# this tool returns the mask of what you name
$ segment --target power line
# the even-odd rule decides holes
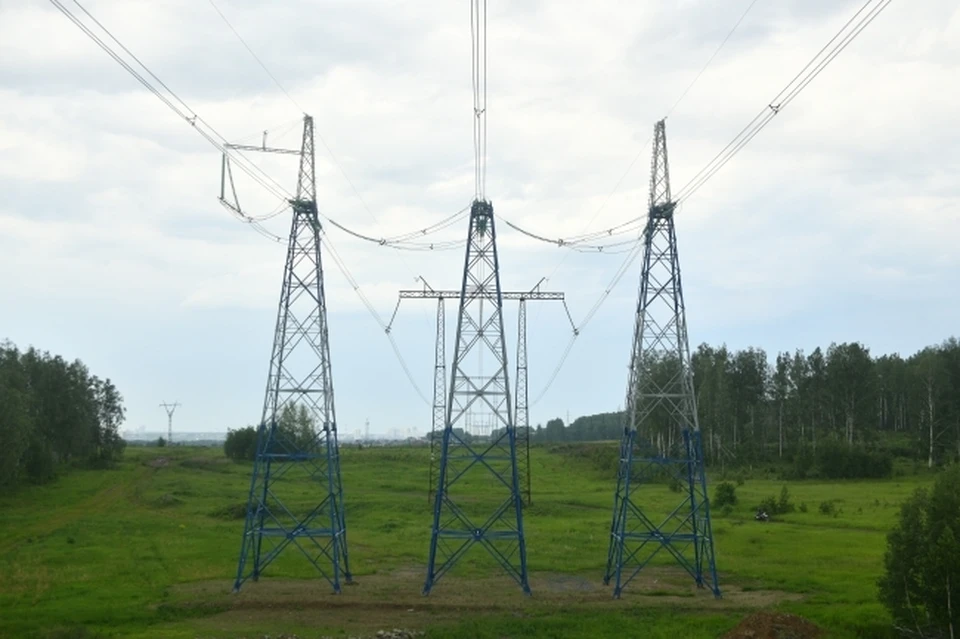
[[[640,242],[633,242],[633,246],[629,251],[603,292],[588,311],[579,324],[573,328],[572,334],[558,363],[553,370],[546,384],[536,395],[531,405],[537,404],[549,390],[561,371],[577,339],[583,331],[596,315],[602,305],[643,251],[644,244]]]
[[[748,143],[788,104],[807,86],[893,1],[881,0],[857,21],[857,19],[875,0],[868,1],[848,20],[838,32],[777,95],[719,154],[686,185],[681,188],[675,201],[678,205],[690,197]],[[595,314],[641,251],[631,250],[621,265],[610,284],[601,295],[578,328],[582,330]],[[533,403],[537,403],[547,392],[563,366],[578,336],[575,332],[544,389],[539,392]],[[636,218],[617,225],[623,227],[643,218]],[[638,239],[634,249],[639,249],[643,246]],[[558,245],[563,246],[563,240],[558,240]]]
[[[184,108],[181,109],[129,63],[58,0],[49,0],[53,5],[127,72],[171,110],[190,124],[206,140],[225,155],[238,157],[250,162],[243,154],[227,147],[227,141],[199,116],[105,27],[76,0],[72,1],[152,78],[170,94]],[[252,162],[249,169],[241,161],[237,165],[268,191],[285,201],[294,197]],[[331,251],[335,262],[353,287],[355,292],[377,321],[383,327],[383,323],[356,281],[351,275],[328,240],[327,244]],[[239,214],[255,231],[277,243],[281,243],[286,240],[268,231],[255,219]],[[422,399],[426,401],[425,397],[416,384],[392,337],[388,335],[395,352],[408,377]],[[256,172],[260,173],[266,180],[258,179]],[[204,130],[198,123],[210,130]]]
[[[297,109],[303,112],[302,108],[287,89],[283,86],[262,60],[226,17],[213,0],[207,0],[223,21],[263,70]],[[315,135],[326,151],[334,165],[340,173],[360,203],[362,207],[378,226],[382,226],[378,218],[372,211],[337,157],[320,132],[315,129]],[[413,273],[413,271],[404,259],[405,266]]]
[[[470,9],[473,104],[473,125],[475,160],[475,198],[481,201],[485,199],[487,133],[486,132],[487,92],[487,25],[486,0],[472,0]]]
[[[412,242],[412,239],[425,237],[451,226],[460,221],[469,210],[469,206],[463,208],[454,214],[426,227],[394,236],[377,238],[361,232],[353,230],[327,216],[323,217],[335,227],[356,238],[382,246],[399,249],[407,249],[424,248],[431,250],[442,245],[446,248],[463,245],[466,240],[454,240],[436,243],[425,244],[421,242]]]
[[[752,0],[714,52],[667,112],[667,117],[672,113],[702,76],[741,24],[758,0]],[[648,146],[652,139],[648,137],[604,200],[584,227],[581,236],[586,233],[586,229],[590,227],[616,193]],[[547,278],[549,280],[564,263],[569,254],[565,254],[558,264]],[[529,233],[505,220],[504,221],[514,229],[537,239],[545,239]],[[571,244],[586,239],[575,237],[567,239],[566,244]],[[564,244],[557,241],[551,241],[551,243]],[[602,236],[603,230],[596,237]]]
[[[781,91],[716,155],[686,184],[678,191],[676,202],[681,203],[688,199],[719,171],[775,117],[791,102],[868,26],[888,7],[892,0],[881,0],[874,5],[875,0],[867,0],[861,7]],[[869,7],[869,11],[861,17],[861,14]]]
[[[151,78],[171,96],[169,97],[141,73],[108,43],[99,36],[84,22],[58,0],[50,0],[51,4],[138,82],[179,117],[189,124],[209,143],[223,153],[230,155],[236,160],[238,167],[270,193],[279,199],[286,200],[290,194],[285,189],[242,154],[238,152],[230,152],[225,146],[227,141],[136,56],[77,0],[73,0],[77,7],[113,41],[131,59]]]
[[[324,233],[324,243],[335,264],[349,283],[369,313],[384,332],[402,369],[408,380],[424,403],[430,403],[415,380],[388,326],[363,292],[358,282],[351,273],[343,260],[329,239],[329,235]]]
[[[711,64],[746,17],[758,0],[752,0],[746,8],[737,21],[720,44],[695,77],[668,111],[664,119],[668,117],[682,101]]]
[[[294,105],[299,111],[304,112],[302,108],[275,76],[267,67],[260,58],[247,43],[237,30],[233,26],[213,0],[208,0],[209,3],[227,26],[270,78]]]
[[[679,204],[690,197],[721,169],[777,115],[791,102],[890,4],[893,0],[868,0],[794,77],[737,135],[686,184],[679,190],[675,201]],[[609,228],[589,234],[564,238],[550,238],[523,228],[505,219],[506,224],[533,239],[567,248],[608,235],[617,235],[642,226],[646,218],[645,214],[627,220]],[[861,16],[872,3],[874,5],[865,15]]]

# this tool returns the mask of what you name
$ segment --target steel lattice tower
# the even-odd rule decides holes
[[[291,200],[292,221],[263,411],[258,430],[257,446],[234,591],[250,578],[257,580],[264,569],[292,544],[330,583],[335,592],[340,592],[341,578],[350,581],[331,365],[315,182],[313,118],[305,115],[296,198]],[[305,492],[298,478],[307,480],[312,489]]]
[[[523,448],[518,455],[518,474],[521,496],[524,500],[524,505],[529,506],[532,502],[531,482],[530,439],[527,353],[526,316],[526,296],[519,299],[518,322],[516,397],[516,422],[519,441]]]
[[[529,426],[527,370],[527,338],[526,301],[560,301],[566,308],[564,292],[540,291],[542,280],[529,291],[501,291],[500,296],[502,301],[519,300],[516,403],[517,441],[519,447],[517,455],[518,474],[521,497],[525,506],[532,504],[530,453],[530,429],[520,430],[522,425]],[[424,281],[423,289],[403,290],[399,291],[399,299],[438,299],[434,376],[434,398],[432,410],[432,429],[430,435],[430,467],[428,489],[428,501],[432,503],[436,485],[439,451],[446,418],[446,388],[444,301],[448,299],[460,299],[460,290],[435,290]]]
[[[643,237],[645,245],[625,407],[625,426],[620,446],[620,458],[604,584],[614,580],[614,597],[619,597],[623,589],[663,548],[693,577],[699,587],[707,587],[719,598],[709,507],[688,340],[674,220],[675,204],[671,198],[664,120],[655,124],[648,218]],[[666,491],[665,482],[676,483],[680,485],[681,503],[663,518],[640,505],[649,501],[640,494],[658,484]]]
[[[428,594],[436,582],[456,564],[473,545],[481,544],[526,593],[530,592],[528,583],[522,505],[517,468],[516,432],[511,403],[502,311],[502,300],[493,206],[488,202],[477,198],[471,209],[450,383],[433,510],[433,521],[424,594]]]
[[[446,419],[446,403],[445,399],[446,391],[445,326],[445,298],[441,295],[438,299],[436,329],[435,363],[434,370],[434,391],[432,413],[432,427],[430,435],[430,462],[428,500],[431,504],[434,497],[434,485],[435,470],[438,465],[438,459],[442,441],[437,438],[443,432]]]

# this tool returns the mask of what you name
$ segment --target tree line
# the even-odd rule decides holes
[[[841,448],[861,450],[885,449],[889,453],[924,461],[930,467],[960,458],[960,342],[952,337],[939,345],[928,347],[906,358],[897,354],[872,357],[868,348],[859,342],[835,344],[806,353],[801,350],[781,352],[772,357],[758,347],[738,351],[701,344],[691,356],[699,421],[707,460],[749,463],[822,456]],[[622,412],[580,417],[568,426],[557,418],[531,433],[534,442],[559,442],[619,439],[623,426]],[[676,362],[663,359],[651,362],[647,374],[667,378],[675,372]],[[669,422],[660,415],[651,416],[651,437]]]
[[[111,381],[93,376],[81,360],[69,362],[60,357],[31,348],[21,352],[9,341],[0,342],[0,485],[11,486],[26,482],[40,483],[52,479],[61,470],[72,465],[103,467],[119,458],[126,446],[118,431],[125,414],[122,397]]]
[[[314,452],[317,448],[318,434],[316,424],[310,411],[305,405],[292,403],[283,406],[277,421],[277,427],[266,453],[285,453],[309,451]],[[258,437],[258,429],[252,425],[237,429],[229,429],[223,446],[225,455],[235,461],[253,461],[257,455]]]

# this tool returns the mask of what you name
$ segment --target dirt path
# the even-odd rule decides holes
[[[622,610],[625,601],[613,601],[610,589],[594,576],[553,573],[531,573],[532,597],[518,597],[513,584],[501,578],[466,579],[446,577],[442,587],[426,598],[421,595],[422,568],[411,568],[384,574],[358,577],[354,585],[345,586],[342,595],[331,595],[328,585],[320,580],[265,579],[259,583],[248,582],[240,594],[230,594],[231,583],[221,581],[177,585],[168,604],[175,617],[178,611],[197,618],[194,627],[208,631],[242,628],[275,619],[276,623],[305,625],[322,629],[336,618],[338,627],[349,633],[370,633],[382,628],[400,627],[422,629],[428,625],[470,617],[511,615],[522,617],[543,615],[559,609]],[[630,592],[623,595],[628,606],[750,612],[774,606],[783,601],[801,599],[802,595],[770,590],[744,590],[732,585],[725,587],[723,599],[715,599],[709,592],[695,589],[684,571],[658,567],[649,570],[647,576],[632,583]]]

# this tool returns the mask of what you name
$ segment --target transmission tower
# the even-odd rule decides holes
[[[510,397],[493,205],[478,198],[472,205],[459,307],[454,353],[433,509],[433,521],[424,594],[428,594],[437,580],[449,571],[472,545],[481,544],[518,583],[529,594],[521,498],[517,465],[516,432]]]
[[[437,300],[436,341],[435,350],[434,389],[431,430],[430,437],[430,459],[428,493],[428,502],[432,503],[434,495],[434,479],[435,469],[438,464],[438,455],[441,444],[439,437],[443,432],[446,415],[446,404],[445,400],[446,388],[445,323],[445,299],[441,296]]]
[[[518,316],[517,369],[515,398],[516,396],[516,423],[523,449],[518,455],[518,476],[525,506],[532,504],[531,483],[530,440],[527,364],[526,315],[526,297],[521,297],[519,301]]]
[[[699,587],[707,587],[719,598],[708,497],[693,382],[674,221],[675,204],[671,198],[664,120],[655,124],[648,218],[642,239],[645,243],[625,409],[625,425],[620,446],[620,458],[604,584],[614,581],[614,597],[619,597],[623,589],[663,548],[691,575]],[[662,513],[653,510],[649,496],[657,484],[665,492],[667,483],[681,486],[679,506]]]
[[[516,393],[517,400],[517,441],[520,448],[517,458],[519,484],[524,506],[530,505],[532,501],[529,413],[528,402],[526,332],[526,301],[560,301],[566,307],[564,292],[540,291],[542,280],[529,291],[501,291],[502,300],[519,300],[517,368]],[[446,377],[444,304],[446,299],[459,299],[461,292],[454,290],[435,290],[421,278],[423,289],[400,290],[399,299],[438,299],[435,359],[433,418],[430,440],[430,467],[428,487],[428,501],[432,504],[436,483],[440,444],[446,417],[446,400],[445,383]]]
[[[248,578],[258,579],[265,568],[293,544],[331,585],[335,593],[341,591],[341,578],[352,581],[349,569],[325,297],[315,179],[313,118],[305,115],[296,196],[291,200],[292,222],[262,416],[258,429],[257,450],[250,485],[247,510],[234,591],[238,590]],[[287,150],[254,147],[248,149],[283,153]],[[298,474],[305,480],[303,484],[291,480]]]
[[[172,444],[172,421],[173,415],[176,409],[180,405],[177,401],[171,404],[164,402],[159,405],[159,406],[165,409],[168,417],[168,433],[167,444],[170,445]]]

